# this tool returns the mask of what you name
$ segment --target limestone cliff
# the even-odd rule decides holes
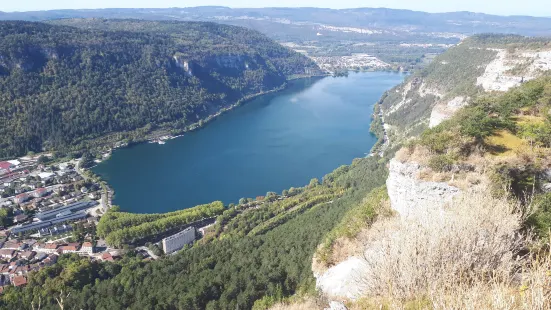
[[[442,208],[444,204],[450,202],[454,197],[460,193],[460,189],[443,182],[438,182],[426,181],[419,179],[418,175],[421,171],[421,167],[418,163],[410,162],[403,163],[396,159],[392,159],[389,165],[389,175],[386,183],[389,197],[391,202],[391,208],[397,212],[403,217],[419,214],[431,210]]]
[[[514,36],[496,36],[488,35],[469,38],[439,56],[426,68],[413,74],[402,84],[388,91],[381,103],[381,108],[391,142],[399,142],[412,136],[416,136],[428,127],[433,127],[450,118],[461,108],[477,97],[486,93],[498,91],[502,92],[542,75],[551,68],[551,50],[548,39],[531,39]]]

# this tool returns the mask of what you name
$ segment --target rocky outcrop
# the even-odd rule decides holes
[[[551,169],[547,169],[542,172],[540,179],[542,183],[541,188],[542,191],[546,193],[551,193]]]
[[[342,298],[355,299],[361,296],[364,291],[364,289],[359,280],[359,276],[364,273],[364,269],[367,268],[364,261],[357,257],[351,257],[346,260],[330,268],[321,275],[315,275],[317,279],[316,283],[316,287],[324,293],[328,298]]]
[[[487,66],[483,75],[477,78],[477,85],[482,86],[485,91],[506,91],[513,87],[517,86],[524,82],[535,78],[541,76],[542,72],[551,69],[551,51],[526,51],[519,53],[512,53],[504,49],[491,49],[498,52],[496,58]]]
[[[429,122],[429,128],[432,128],[438,125],[444,121],[451,118],[457,111],[468,104],[468,99],[462,96],[458,96],[447,102],[440,103],[436,104],[432,110]]]
[[[418,164],[409,162],[403,163],[395,159],[390,161],[389,172],[389,176],[386,183],[392,209],[399,213],[403,217],[424,213],[424,211],[441,208],[453,198],[460,193],[460,189],[449,185],[443,182],[431,182],[421,180],[417,177],[422,167]]]

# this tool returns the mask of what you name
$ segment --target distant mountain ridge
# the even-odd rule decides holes
[[[524,16],[502,16],[469,12],[429,13],[409,10],[378,8],[333,9],[311,8],[256,8],[198,7],[176,8],[157,9],[153,8],[123,9],[56,10],[46,11],[0,13],[0,19],[13,20],[30,20],[39,21],[64,18],[89,18],[93,17],[186,20],[217,20],[221,22],[244,24],[251,19],[259,19],[266,22],[277,23],[283,21],[278,19],[286,19],[288,23],[302,23],[321,24],[344,27],[363,27],[392,30],[398,32],[449,32],[461,34],[469,34],[489,32],[509,33],[525,35],[551,35],[551,18]]]

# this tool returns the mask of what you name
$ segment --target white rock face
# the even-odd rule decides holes
[[[419,89],[419,95],[422,97],[424,97],[428,95],[432,95],[438,97],[442,97],[443,95],[439,90],[433,87],[429,87],[426,83],[422,83]]]
[[[477,85],[482,86],[485,91],[506,91],[513,87],[520,85],[524,81],[530,80],[540,76],[542,72],[551,69],[551,51],[527,51],[521,54],[509,55],[506,49],[492,49],[498,52],[496,58],[487,66],[483,75],[477,78]],[[527,66],[522,70],[522,74],[516,75],[511,74],[509,70],[514,69],[516,65]]]
[[[364,261],[357,257],[351,257],[346,260],[329,269],[321,275],[316,275],[317,280],[316,283],[316,287],[322,291],[328,297],[356,299],[361,296],[364,291],[363,287],[359,281],[359,276],[364,273],[363,269],[367,268]]]
[[[403,106],[408,104],[412,101],[411,100],[410,98],[406,99],[407,98],[407,94],[412,90],[413,86],[412,82],[411,81],[404,85],[402,93],[402,98],[400,102],[392,107],[385,115],[388,115],[397,111]],[[399,92],[399,88],[395,91]]]
[[[432,128],[438,125],[444,121],[450,118],[460,109],[468,104],[468,99],[462,96],[458,96],[446,103],[438,103],[433,109],[429,121],[429,128]]]
[[[396,159],[390,160],[389,176],[386,183],[389,196],[391,203],[391,207],[403,217],[421,214],[428,210],[441,209],[447,203],[451,201],[453,197],[459,194],[460,190],[443,182],[431,182],[419,180],[417,176],[420,170],[420,165],[416,163],[402,163]]]
[[[331,301],[329,305],[330,307],[327,309],[332,310],[347,310],[347,308],[343,303],[335,301]]]

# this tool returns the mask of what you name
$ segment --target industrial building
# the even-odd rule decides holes
[[[163,239],[162,242],[163,250],[166,254],[170,254],[183,248],[187,244],[192,244],[195,240],[196,234],[196,230],[193,226],[188,228],[178,233]]]
[[[98,204],[96,201],[83,201],[74,203],[61,207],[46,211],[42,212],[38,212],[35,217],[42,221],[53,219],[57,217],[66,215],[71,213],[90,208]]]
[[[42,228],[50,227],[56,224],[61,223],[68,221],[74,221],[86,218],[87,214],[83,211],[76,212],[66,215],[43,221],[34,222],[29,224],[15,226],[10,228],[11,234],[16,234],[29,231],[38,230]]]

